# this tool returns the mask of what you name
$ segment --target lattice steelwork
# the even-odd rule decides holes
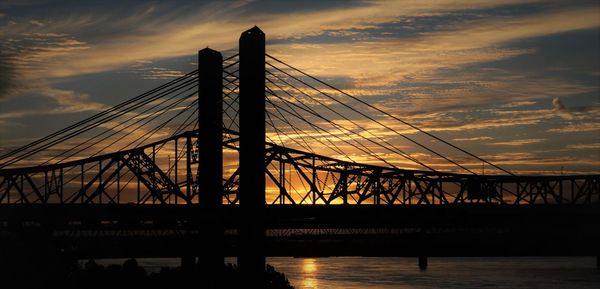
[[[449,174],[410,170],[403,170],[348,162],[270,144],[267,148],[266,175],[268,185],[267,201],[274,204],[365,204],[388,205],[471,203],[534,204],[588,204],[600,201],[600,176],[529,176],[476,176],[461,174]],[[108,203],[165,204],[169,203],[186,204],[199,202],[195,183],[195,167],[197,163],[196,132],[188,131],[173,137],[135,149],[67,163],[29,168],[0,170],[0,203]],[[238,173],[236,169],[225,181],[224,203],[235,204],[237,200]],[[225,130],[224,147],[233,151],[237,149],[237,132]],[[169,163],[157,162],[158,152],[168,149],[173,152],[175,161]]]
[[[600,202],[600,176],[476,176],[463,174],[438,173],[423,171],[394,169],[386,167],[360,164],[337,160],[327,157],[272,145],[267,151],[267,175],[277,191],[270,197],[271,203],[288,204],[365,204],[388,205],[472,203],[522,204],[584,204]]]

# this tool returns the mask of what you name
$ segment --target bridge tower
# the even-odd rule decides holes
[[[221,53],[212,49],[206,48],[198,52],[198,166],[198,172],[197,176],[198,186],[199,205],[204,209],[212,211],[214,218],[207,227],[201,228],[205,235],[199,251],[198,266],[212,278],[207,278],[209,288],[216,288],[224,261],[222,245],[223,237],[223,228],[219,218],[223,192],[223,154],[222,143],[223,111],[222,77],[223,69],[222,65],[223,59]]]
[[[265,265],[265,230],[264,219],[265,197],[265,34],[256,26],[241,34],[239,42],[239,123],[240,130],[239,145],[239,168],[240,172],[239,183],[239,200],[242,217],[239,229],[240,239],[240,252],[238,258],[238,266],[249,288],[262,288]]]

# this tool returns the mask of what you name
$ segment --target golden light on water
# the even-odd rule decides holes
[[[316,260],[311,258],[305,258],[307,259],[303,259],[303,273],[306,274],[312,274],[316,272],[317,271],[317,267]]]
[[[314,288],[318,288],[318,279],[316,278],[316,274],[318,270],[318,268],[316,260],[312,258],[305,258],[302,262],[302,287],[300,288],[307,288],[305,289]]]

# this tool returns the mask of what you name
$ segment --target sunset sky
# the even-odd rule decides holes
[[[591,173],[600,173],[600,1],[460,0],[414,1],[118,1],[1,1],[0,6],[0,147],[4,151],[27,143],[195,69],[198,50],[207,47],[222,51],[226,57],[236,53],[239,33],[257,24],[267,34],[267,52],[308,73],[322,78],[364,100],[476,154],[516,172],[531,174],[552,173]],[[409,144],[391,138],[400,148]],[[383,122],[390,121],[379,115],[373,115]]]

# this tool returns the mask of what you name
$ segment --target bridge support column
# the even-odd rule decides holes
[[[265,231],[264,218],[265,196],[265,34],[256,26],[242,33],[239,43],[239,106],[240,132],[239,145],[240,171],[239,196],[242,218],[239,229],[240,239],[240,250],[238,258],[238,266],[248,288],[264,288],[265,256]]]
[[[198,264],[207,281],[208,288],[217,288],[224,262],[223,245],[223,227],[220,221],[220,208],[222,204],[223,188],[223,161],[222,138],[223,117],[222,112],[223,108],[222,85],[222,56],[220,52],[208,48],[198,51],[198,136],[198,175],[197,173],[199,203],[203,209],[209,210],[214,219],[208,226],[199,228],[205,235],[199,253]]]
[[[192,269],[195,264],[195,257],[188,255],[181,257],[181,268],[185,270],[189,270]]]
[[[428,265],[428,260],[427,256],[423,255],[419,255],[418,260],[418,265],[420,270],[426,270]]]

